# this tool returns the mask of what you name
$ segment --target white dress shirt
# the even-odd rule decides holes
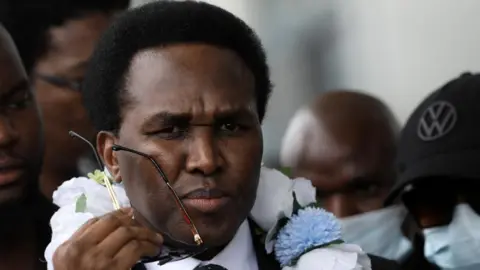
[[[156,263],[152,263],[146,264],[146,269],[151,270],[191,270],[200,265],[213,264],[219,265],[229,270],[258,270],[256,255],[253,246],[249,225],[247,220],[245,220],[240,227],[231,242],[216,256],[212,260],[203,262],[194,258],[189,258],[179,261],[173,262],[160,266]]]

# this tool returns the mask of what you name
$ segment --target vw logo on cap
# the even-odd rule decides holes
[[[429,106],[423,113],[420,119],[417,130],[417,134],[420,139],[424,141],[432,141],[440,138],[444,136],[450,132],[456,124],[457,118],[457,113],[455,107],[450,103],[446,101],[437,101]]]

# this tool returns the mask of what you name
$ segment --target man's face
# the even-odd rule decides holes
[[[318,125],[318,130],[311,131],[305,140],[308,144],[298,165],[294,170],[295,176],[309,178],[317,189],[317,198],[327,210],[332,212],[338,217],[347,217],[383,208],[383,203],[394,181],[393,156],[388,145],[391,140],[385,140],[390,135],[380,130],[372,130],[367,138],[361,136],[357,126],[353,125],[337,124],[323,122]]]
[[[0,208],[17,203],[37,189],[37,178],[39,173],[42,150],[42,144],[41,125],[38,112],[33,94],[30,89],[26,74],[17,53],[10,38],[3,29],[0,29]]]
[[[123,107],[123,121],[117,137],[102,132],[98,137],[97,142],[105,160],[116,180],[122,180],[132,205],[136,210],[135,217],[158,231],[171,233],[172,238],[188,243],[193,243],[192,235],[167,187],[148,159],[126,152],[112,152],[111,147],[114,143],[149,154],[160,164],[181,199],[207,246],[222,246],[232,239],[241,223],[245,220],[254,203],[263,149],[261,128],[256,108],[254,82],[253,75],[240,58],[232,51],[206,45],[174,45],[142,51],[134,57],[127,77],[126,87],[128,104]]]
[[[96,133],[82,104],[81,92],[73,86],[75,84],[79,85],[83,80],[89,60],[101,35],[111,22],[112,17],[101,13],[92,13],[78,19],[68,21],[61,26],[50,29],[48,33],[49,41],[48,51],[35,65],[32,76],[34,87],[38,94],[38,99],[42,112],[45,125],[46,141],[45,169],[49,170],[64,171],[72,173],[76,170],[78,160],[81,156],[91,152],[81,140],[74,140],[67,134],[71,129],[93,141]],[[72,84],[72,86],[64,85],[47,80],[44,76],[49,76],[61,79]],[[51,193],[60,183],[49,183],[53,186],[43,187],[45,193]]]
[[[480,216],[480,197],[477,195],[480,188],[480,184],[477,179],[468,179],[457,177],[436,176],[438,177],[429,177],[418,179],[411,189],[402,195],[402,200],[412,216],[417,222],[420,228],[429,228],[447,225],[453,220],[455,209],[458,204],[466,203]]]

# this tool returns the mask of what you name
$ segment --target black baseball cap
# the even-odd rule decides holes
[[[451,81],[429,95],[415,110],[408,120],[401,133],[397,157],[398,180],[386,200],[386,206],[394,203],[401,193],[412,184],[417,184],[428,178],[437,177],[456,179],[480,179],[480,74],[466,73]]]

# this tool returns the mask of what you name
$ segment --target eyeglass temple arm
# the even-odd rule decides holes
[[[194,240],[198,245],[202,245],[203,241],[200,236],[197,229],[188,213],[180,199],[178,195],[171,185],[166,175],[161,168],[157,162],[151,156],[141,152],[125,147],[118,145],[113,145],[112,148],[113,151],[124,151],[139,155],[148,159],[149,159],[156,169],[173,195],[176,203],[182,212],[185,220],[190,227],[194,236]]]
[[[73,131],[69,131],[69,135],[74,138],[80,139],[84,142],[89,145],[95,156],[100,169],[104,170],[104,165],[100,158],[99,154],[98,153],[92,143],[77,133]],[[107,190],[112,201],[113,206],[115,210],[116,210],[120,209],[120,205],[117,198],[113,188],[112,184],[108,178],[109,177],[104,176],[104,184],[107,189]]]
[[[79,139],[88,144],[89,146],[92,150],[95,156],[96,160],[98,164],[102,170],[104,169],[104,165],[100,158],[99,154],[98,153],[92,143],[77,133],[73,131],[69,131],[69,134],[71,137]]]

